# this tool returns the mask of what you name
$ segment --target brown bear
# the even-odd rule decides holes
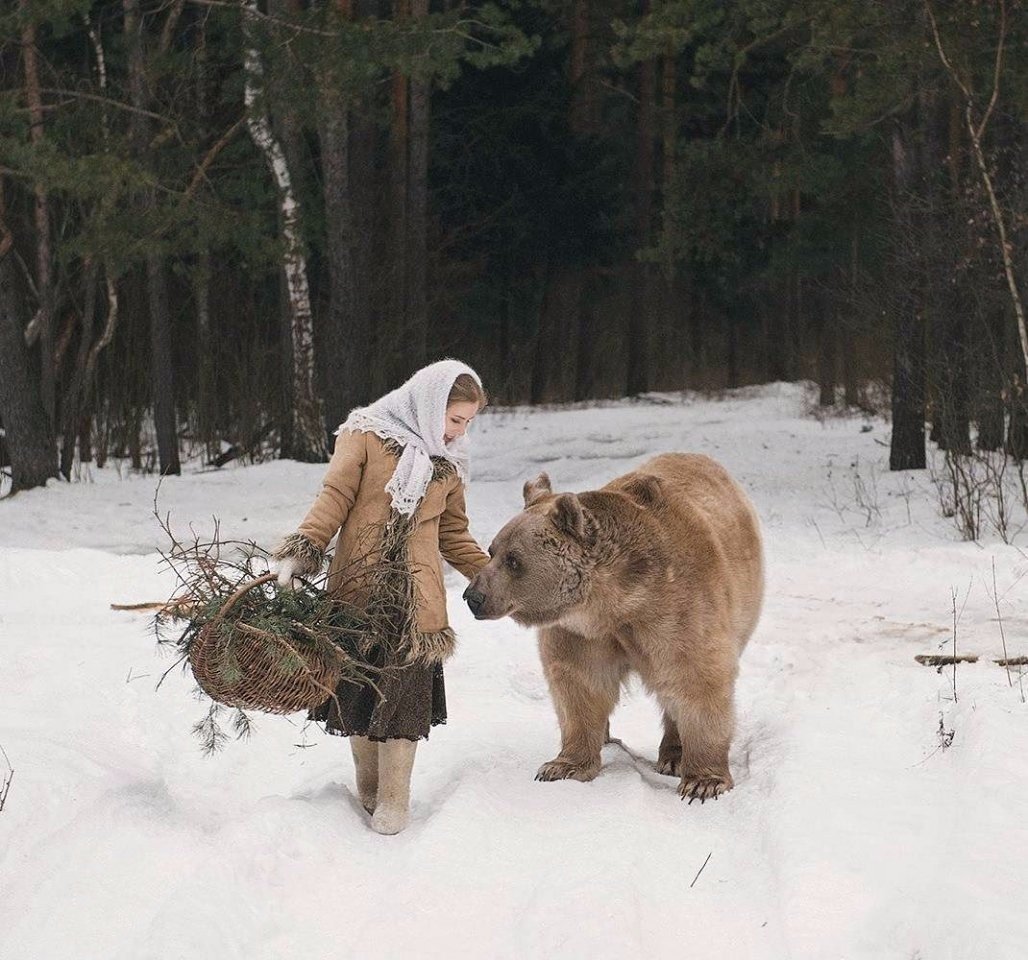
[[[680,796],[703,801],[733,788],[728,759],[733,732],[733,698],[740,654],[757,623],[763,596],[762,546],[757,515],[748,497],[719,464],[702,454],[662,454],[594,492],[554,494],[545,473],[524,485],[525,509],[504,526],[490,546],[490,561],[472,580],[464,596],[477,619],[495,619],[509,615],[521,624],[539,627],[539,649],[561,729],[561,748],[557,757],[538,768],[537,780],[591,780],[598,774],[610,716],[628,672],[636,671],[663,708],[664,735],[659,747],[657,771],[680,778]]]

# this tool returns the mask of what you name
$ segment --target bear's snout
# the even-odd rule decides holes
[[[470,584],[463,594],[463,598],[467,603],[472,613],[477,617],[486,601],[485,594],[477,590]]]

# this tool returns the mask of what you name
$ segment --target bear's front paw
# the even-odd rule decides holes
[[[583,763],[558,757],[542,765],[538,770],[535,777],[536,781],[552,781],[566,779],[573,779],[585,782],[594,779],[599,771],[600,765],[598,761],[594,763]]]
[[[678,791],[682,799],[689,799],[690,805],[693,800],[699,799],[703,803],[707,799],[716,799],[722,794],[732,789],[734,784],[730,774],[695,776],[684,774]]]

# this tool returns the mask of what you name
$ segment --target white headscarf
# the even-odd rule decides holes
[[[481,380],[473,369],[460,361],[447,359],[429,365],[419,370],[405,383],[368,406],[354,409],[336,431],[371,432],[383,439],[393,440],[404,447],[396,468],[385,489],[391,495],[393,507],[401,514],[409,516],[415,512],[425,493],[433,474],[432,457],[441,457],[452,463],[464,484],[469,482],[469,438],[465,435],[445,445],[446,411],[450,392],[458,376],[468,374],[481,386]]]

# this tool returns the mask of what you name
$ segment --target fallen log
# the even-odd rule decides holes
[[[916,655],[914,658],[917,663],[924,665],[938,667],[960,663],[974,663],[978,661],[978,656],[969,654],[956,656],[948,655]]]

